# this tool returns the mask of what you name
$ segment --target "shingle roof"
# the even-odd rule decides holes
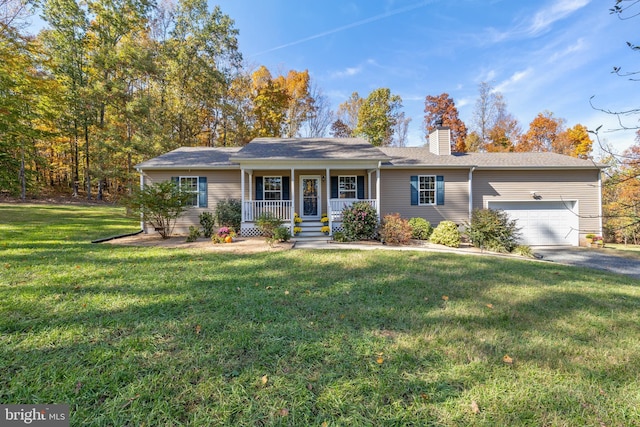
[[[290,159],[325,160],[387,160],[387,156],[381,151],[363,139],[356,138],[255,138],[231,159],[235,160]]]
[[[606,167],[589,160],[584,160],[553,153],[455,153],[451,155],[435,155],[426,147],[375,147],[361,138],[300,138],[296,139],[274,138],[257,138],[244,147],[183,147],[136,165],[138,169],[197,169],[220,168],[239,168],[238,162],[249,160],[367,160],[383,161],[383,167],[419,167],[468,168],[472,167],[487,168],[507,168],[533,169],[556,168],[577,169]]]
[[[137,169],[152,169],[156,168],[163,169],[193,169],[217,167],[238,167],[238,165],[230,162],[229,157],[239,151],[243,147],[182,147],[136,165]]]
[[[382,166],[395,167],[464,167],[497,168],[580,168],[596,168],[604,166],[591,161],[548,152],[530,153],[454,153],[450,155],[438,155],[431,153],[428,147],[408,147],[404,148],[390,147],[384,147],[380,149],[392,159]]]

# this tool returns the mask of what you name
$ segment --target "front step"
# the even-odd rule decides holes
[[[331,240],[331,237],[320,231],[324,224],[319,221],[305,221],[296,225],[303,230],[293,238],[296,240],[301,241],[324,241]]]

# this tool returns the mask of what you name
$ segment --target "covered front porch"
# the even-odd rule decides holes
[[[304,225],[316,224],[319,232],[321,218],[326,215],[329,221],[328,225],[331,234],[342,229],[342,210],[356,202],[366,202],[375,208],[380,217],[379,204],[380,173],[379,168],[371,169],[306,169],[302,168],[280,169],[241,169],[242,212],[241,234],[245,236],[255,236],[260,234],[255,221],[263,215],[272,215],[282,220],[293,232],[295,213],[301,218]]]

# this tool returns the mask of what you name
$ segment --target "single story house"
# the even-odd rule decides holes
[[[341,230],[342,209],[356,201],[366,201],[376,209],[380,217],[390,213],[399,213],[403,218],[423,217],[434,226],[446,219],[461,225],[469,221],[473,208],[501,209],[518,221],[525,245],[579,245],[587,233],[602,234],[601,171],[604,166],[587,160],[551,153],[452,153],[450,149],[450,129],[441,126],[429,135],[429,147],[376,147],[359,138],[256,138],[243,147],[183,147],[138,164],[141,185],[172,179],[193,190],[193,207],[176,223],[176,231],[185,233],[190,225],[197,225],[200,212],[215,210],[218,201],[229,198],[241,199],[242,213],[241,236],[259,235],[254,221],[263,212],[274,213],[290,226],[294,226],[294,212],[299,214],[305,224],[319,225],[320,216],[327,213],[331,232]]]

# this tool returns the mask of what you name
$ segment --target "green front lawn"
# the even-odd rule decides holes
[[[374,425],[475,425],[640,426],[640,281],[596,271],[522,260],[422,252],[388,251],[288,251],[245,255],[156,248],[136,248],[89,244],[91,239],[137,230],[138,224],[113,207],[0,205],[0,403],[69,403],[72,409],[71,425],[155,426]]]

